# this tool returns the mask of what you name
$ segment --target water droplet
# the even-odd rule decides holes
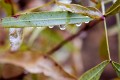
[[[66,26],[64,25],[59,25],[60,30],[65,30],[66,28]]]
[[[48,26],[49,28],[53,28],[55,26]]]
[[[88,21],[84,23],[89,23],[89,21]]]
[[[77,23],[76,26],[79,27],[81,26],[81,23]]]

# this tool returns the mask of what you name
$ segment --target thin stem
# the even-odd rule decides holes
[[[108,38],[108,34],[106,22],[106,19],[104,17],[104,23],[105,31],[106,41],[107,45],[108,57],[111,62],[110,51],[109,42]]]
[[[45,54],[49,54],[49,55],[54,54],[54,52],[55,52],[61,48],[67,43],[73,40],[74,39],[79,36],[82,31],[85,31],[88,30],[100,22],[99,22],[102,21],[103,19],[100,19],[100,20],[91,21],[91,23],[90,24],[88,23],[88,24],[81,25],[81,27],[80,30],[76,34],[71,35],[70,37],[67,38],[68,38],[62,41],[61,43],[59,43],[58,45]],[[90,25],[91,24],[91,25]]]
[[[105,16],[104,19],[104,26],[105,30],[106,42],[107,45],[108,57],[111,62],[110,50],[109,44],[108,35],[107,26]],[[104,1],[101,2],[102,7],[102,11],[104,15],[105,14],[105,10]]]

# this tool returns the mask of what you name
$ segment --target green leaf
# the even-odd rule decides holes
[[[113,15],[119,12],[120,12],[120,0],[117,0],[107,11],[105,15],[108,16],[109,15]]]
[[[118,76],[119,78],[120,76],[120,64],[116,62],[112,61],[112,65]]]
[[[78,13],[85,16],[88,16],[94,19],[98,19],[103,17],[102,13],[97,9],[93,7],[85,7],[80,5],[72,4],[66,4],[57,2],[58,6],[59,6],[65,10],[75,13]]]
[[[100,77],[104,69],[108,64],[110,61],[106,60],[107,61],[104,61],[95,67],[91,69],[82,75],[79,79],[80,80],[99,80]]]
[[[102,60],[106,60],[107,59],[108,61],[109,58],[108,53],[106,40],[105,35],[104,35],[100,43],[100,50],[99,48],[100,53],[100,57]]]
[[[93,20],[91,18],[84,16],[83,16],[79,14],[73,13],[66,11],[58,11],[56,12],[42,12],[28,13],[24,14],[16,15],[12,17],[8,17],[1,19],[0,25],[1,24],[3,25],[1,26],[8,27],[34,27],[47,26],[56,25],[71,24],[86,22],[91,21],[89,20]]]

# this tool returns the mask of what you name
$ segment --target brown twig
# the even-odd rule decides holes
[[[64,40],[54,48],[47,53],[47,54],[51,55],[52,54],[56,51],[58,50],[68,42],[74,39],[75,38],[83,31],[85,25],[81,27],[83,27],[83,28],[79,28],[81,29],[75,34],[69,37],[65,40]]]
[[[77,37],[79,36],[82,31],[85,31],[91,28],[97,24],[104,19],[100,19],[98,20],[94,20],[87,24],[85,24],[81,25],[80,29],[77,33],[72,35],[65,40],[64,40],[60,43],[54,48],[48,52],[46,53],[49,55],[53,54],[55,52],[65,45],[67,43],[70,41],[71,41]]]

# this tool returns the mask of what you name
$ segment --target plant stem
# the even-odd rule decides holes
[[[107,29],[106,18],[104,16],[104,26],[105,30],[106,42],[107,45],[108,57],[111,62],[110,50],[108,37],[108,33]],[[105,14],[105,10],[104,1],[101,2],[102,7],[102,11],[104,15]]]

